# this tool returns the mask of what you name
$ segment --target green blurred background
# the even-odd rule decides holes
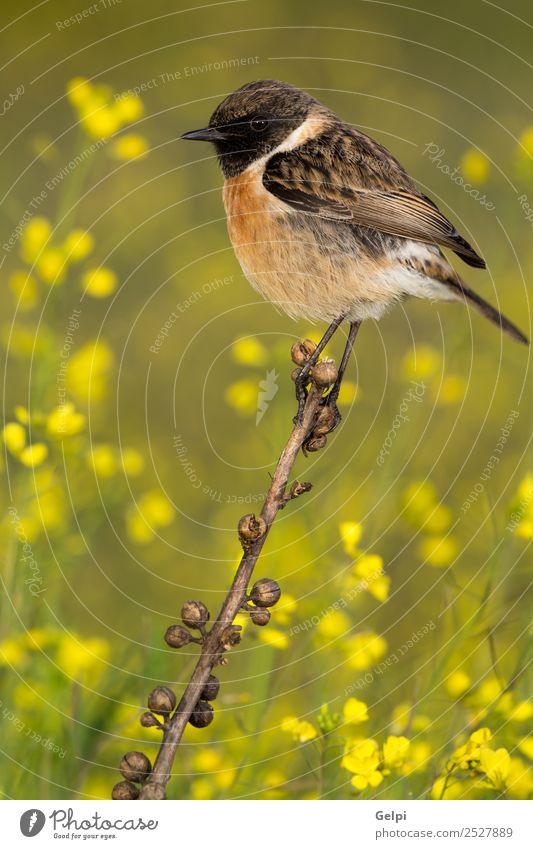
[[[172,8],[165,2],[2,3],[3,89],[1,195],[2,352],[4,356],[3,600],[0,620],[2,791],[6,798],[106,798],[117,777],[117,762],[129,747],[154,753],[158,733],[137,724],[150,688],[163,682],[181,691],[194,664],[195,650],[173,653],[161,639],[186,599],[201,597],[216,616],[240,554],[235,529],[241,514],[259,508],[294,411],[289,348],[297,336],[319,337],[325,327],[293,322],[260,299],[247,283],[229,246],[221,197],[222,178],[211,150],[179,141],[181,132],[204,125],[223,96],[253,78],[280,78],[302,87],[389,148],[487,260],[488,273],[461,267],[465,280],[530,333],[528,289],[533,268],[533,124],[530,117],[532,10],[524,0],[497,5],[483,1],[400,5],[382,2],[229,2]],[[207,731],[187,730],[168,793],[175,798],[288,798],[529,797],[533,784],[526,762],[531,755],[526,594],[533,523],[530,354],[464,308],[410,302],[362,329],[343,398],[343,422],[323,452],[299,460],[295,474],[314,483],[313,491],[280,514],[257,570],[281,583],[284,594],[267,629],[246,625],[244,638],[225,669],[214,722]],[[360,739],[375,740],[380,752],[389,735],[410,739],[409,755],[395,760],[379,754],[380,786],[351,783],[358,770],[343,757]],[[507,749],[501,779],[486,759],[442,782],[453,751],[480,727],[491,727],[494,750]],[[358,582],[382,566],[387,577],[360,589]],[[273,396],[257,422],[260,393]],[[368,719],[357,718],[355,698],[367,706]],[[340,357],[341,338],[329,350]]]

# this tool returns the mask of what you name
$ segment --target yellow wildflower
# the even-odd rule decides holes
[[[288,648],[289,642],[287,634],[280,630],[271,626],[267,628],[260,628],[258,634],[260,641],[277,649],[284,650]]]
[[[355,401],[359,394],[359,387],[355,382],[344,379],[342,382],[340,391],[337,402],[338,406],[349,406]]]
[[[486,728],[481,728],[472,733],[466,743],[455,750],[452,755],[450,761],[452,765],[458,766],[462,769],[468,769],[474,764],[479,763],[481,751],[488,746],[492,735],[490,729]]]
[[[38,300],[38,294],[37,283],[34,277],[25,271],[14,271],[9,278],[9,284],[11,289],[18,300],[18,305],[20,309],[24,311],[32,309],[36,304]]]
[[[430,744],[424,741],[416,741],[411,743],[409,750],[409,755],[407,761],[402,765],[401,770],[402,774],[407,775],[413,772],[427,768],[429,764],[432,752]]]
[[[110,652],[109,642],[101,638],[86,639],[75,635],[65,635],[60,641],[56,658],[57,665],[69,676],[77,680],[81,678],[96,681],[105,669],[105,664]]]
[[[147,154],[149,147],[147,140],[141,134],[126,133],[114,140],[110,148],[110,152],[113,157],[119,160],[129,160],[143,158]]]
[[[349,555],[354,556],[356,552],[356,548],[361,538],[363,529],[362,525],[360,523],[353,521],[344,521],[339,524],[339,530],[344,550]]]
[[[43,250],[36,261],[36,268],[39,275],[44,282],[51,286],[61,284],[65,278],[67,267],[67,259],[62,249],[53,247],[48,247]]]
[[[359,633],[345,640],[344,647],[346,651],[350,653],[346,663],[351,668],[360,670],[368,668],[378,661],[384,654],[387,648],[387,644],[384,638],[372,631]]]
[[[118,285],[118,279],[116,274],[110,268],[104,267],[90,269],[82,276],[82,283],[85,293],[96,298],[103,298],[108,296],[114,292]]]
[[[456,670],[447,677],[445,686],[448,693],[452,698],[459,698],[471,687],[471,680],[469,675],[465,672],[461,670]]]
[[[364,588],[379,601],[384,602],[388,599],[390,584],[390,578],[383,572],[383,560],[378,554],[363,554],[356,562],[353,569],[354,574],[362,580]]]
[[[37,442],[23,449],[18,456],[19,461],[24,465],[31,468],[39,466],[45,461],[48,455],[48,448],[45,443]]]
[[[67,374],[67,386],[71,394],[81,403],[87,404],[89,400],[89,394],[92,402],[101,400],[105,397],[108,386],[108,380],[113,364],[113,353],[109,346],[104,341],[93,341],[88,343],[70,357],[69,367]]]
[[[509,775],[510,767],[510,757],[508,752],[505,748],[501,748],[495,751],[485,747],[480,753],[480,768],[485,773],[496,790],[505,790],[506,786],[506,781]]]
[[[52,225],[50,221],[43,217],[33,217],[29,222],[23,231],[21,237],[21,254],[24,260],[29,263],[34,263],[51,236],[52,230]]]
[[[0,643],[0,666],[19,666],[23,660],[25,655],[19,641],[14,639],[7,639]]]
[[[282,730],[293,735],[294,740],[300,743],[304,743],[315,739],[318,735],[318,733],[314,726],[309,722],[305,720],[300,720],[295,717],[287,717],[282,720],[281,726]]]
[[[155,489],[142,495],[138,502],[138,509],[147,522],[151,525],[157,528],[167,526],[173,521],[175,513],[175,509],[169,500],[162,491]]]
[[[115,99],[115,107],[120,118],[123,124],[131,123],[139,119],[144,113],[144,106],[142,100],[134,94],[125,94]]]
[[[420,555],[422,559],[432,566],[441,568],[450,565],[457,555],[458,551],[458,545],[455,539],[450,536],[445,537],[433,536],[428,536],[421,541],[419,547]]]
[[[506,782],[509,794],[514,798],[523,799],[530,799],[533,794],[533,775],[531,769],[519,758],[515,757],[511,757],[508,777]]]
[[[269,355],[267,350],[263,344],[254,336],[248,336],[235,341],[232,346],[232,355],[234,360],[239,364],[255,366],[262,366],[266,365],[269,359]]]
[[[480,151],[474,148],[470,148],[464,154],[461,160],[461,169],[466,180],[479,184],[486,182],[490,171],[490,163],[488,157]]]
[[[97,475],[101,477],[111,477],[115,475],[118,469],[118,465],[115,451],[112,445],[104,444],[93,445],[88,455],[87,460],[89,467],[93,468]]]
[[[354,774],[351,783],[359,791],[365,790],[368,786],[377,787],[383,780],[383,775],[379,768],[380,764],[380,759],[378,743],[372,739],[361,739],[347,745],[347,751],[341,761],[341,766]]]
[[[410,746],[410,742],[405,736],[396,736],[392,735],[388,737],[383,746],[383,763],[386,768],[398,768],[402,766],[406,760],[409,753]]]
[[[351,627],[351,621],[349,617],[344,611],[338,610],[333,610],[323,615],[317,627],[317,631],[320,636],[329,639],[333,639],[348,633]]]
[[[405,356],[403,362],[404,375],[409,379],[422,379],[431,377],[437,372],[441,365],[442,359],[440,352],[433,347],[421,345],[409,351]]]
[[[215,793],[215,789],[211,780],[206,778],[195,778],[190,784],[190,789],[191,799],[202,801],[213,800]]]
[[[440,387],[438,387],[437,403],[442,404],[454,404],[460,402],[464,397],[467,387],[467,382],[460,375],[449,375],[444,378]]]
[[[24,427],[16,421],[6,424],[3,430],[3,439],[6,446],[11,454],[18,457],[26,445],[26,431]]]
[[[80,229],[75,229],[69,233],[63,245],[63,249],[69,262],[76,262],[82,260],[90,254],[94,247],[94,239],[90,232]]]
[[[525,737],[518,742],[518,749],[524,754],[531,760],[533,760],[533,736]]]
[[[92,84],[84,77],[80,76],[72,79],[67,83],[67,98],[74,106],[78,107],[87,101],[91,97],[92,89]]]
[[[368,708],[365,703],[352,697],[346,701],[343,707],[343,715],[345,723],[356,724],[362,723],[368,720]]]
[[[57,437],[70,436],[76,435],[84,429],[86,422],[86,417],[82,414],[77,412],[73,403],[69,402],[54,408],[47,417],[46,422],[47,433],[51,436]]]
[[[244,379],[233,383],[227,388],[225,394],[225,399],[227,403],[242,415],[247,416],[254,414],[257,410],[258,396],[258,386],[256,381],[249,379]]]
[[[520,701],[509,710],[508,715],[509,720],[517,722],[524,722],[529,720],[533,715],[533,701]]]
[[[124,472],[129,476],[134,477],[142,473],[145,463],[144,458],[140,452],[133,448],[127,447],[123,447],[120,458]]]

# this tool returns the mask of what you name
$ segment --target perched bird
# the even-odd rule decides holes
[[[497,310],[466,285],[438,247],[449,248],[471,267],[485,268],[484,261],[427,196],[423,195],[395,157],[382,145],[344,121],[309,94],[289,84],[273,80],[261,80],[247,84],[230,95],[215,109],[207,128],[184,133],[181,138],[213,142],[225,178],[223,195],[231,241],[245,276],[262,295],[294,317],[329,321],[329,328],[297,379],[297,392],[302,412],[309,372],[336,329],[344,320],[350,324],[346,348],[339,369],[339,376],[328,400],[335,412],[335,423],[340,419],[336,405],[340,384],[359,326],[365,318],[379,319],[391,305],[408,297],[467,302],[517,340],[528,345],[526,336]]]

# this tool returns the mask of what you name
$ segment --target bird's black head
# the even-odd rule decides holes
[[[273,80],[261,80],[249,83],[228,96],[214,111],[207,128],[186,133],[181,137],[185,139],[211,141],[215,146],[223,172],[226,177],[238,175],[257,159],[269,153],[277,147],[315,111],[324,109],[313,97],[299,89],[286,83]]]

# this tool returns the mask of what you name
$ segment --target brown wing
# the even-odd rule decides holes
[[[358,148],[356,154],[344,145],[341,155],[332,158],[330,150],[324,167],[315,141],[312,148],[301,147],[296,151],[276,154],[268,163],[263,178],[264,187],[282,201],[297,210],[322,217],[353,222],[357,225],[430,244],[438,244],[450,248],[470,266],[485,268],[485,263],[429,198],[416,192],[411,181],[392,156],[388,159],[382,155],[374,163],[366,150],[363,156]],[[389,188],[402,175],[399,188]],[[386,153],[385,149],[375,145],[380,152]]]

